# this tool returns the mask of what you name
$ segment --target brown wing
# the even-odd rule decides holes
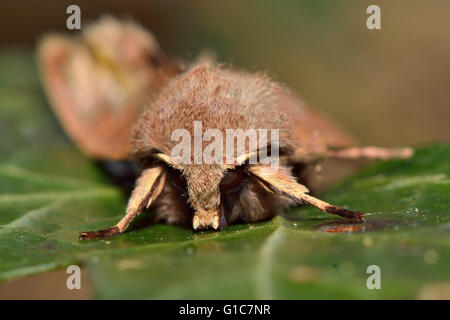
[[[178,62],[167,58],[161,51],[156,41],[151,34],[135,23],[128,21],[123,22],[109,17],[103,17],[100,21],[87,27],[79,37],[67,37],[59,35],[48,35],[40,42],[38,50],[38,61],[45,89],[53,109],[65,130],[83,152],[98,159],[122,159],[128,156],[131,148],[129,140],[131,130],[146,103],[155,96],[168,80],[180,72],[182,68]]]

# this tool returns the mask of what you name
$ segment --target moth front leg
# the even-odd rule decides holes
[[[148,208],[160,194],[165,184],[166,174],[161,167],[155,167],[153,168],[145,169],[138,180],[127,205],[126,214],[115,226],[103,230],[83,232],[79,234],[79,238],[80,240],[101,238],[113,236],[123,232],[129,225],[134,218],[141,213],[144,208]]]
[[[350,219],[355,219],[359,221],[363,221],[363,213],[355,211],[348,210],[335,205],[330,204],[326,202],[307,194],[309,191],[306,187],[298,183],[283,167],[271,167],[267,165],[257,165],[249,168],[249,172],[258,178],[260,183],[267,191],[280,194],[296,201],[306,203],[324,212],[326,212]]]

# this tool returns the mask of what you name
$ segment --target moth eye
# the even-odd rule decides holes
[[[171,171],[170,169],[169,177],[172,184],[181,191],[185,192],[187,188],[187,184],[185,179],[181,173],[176,171],[177,170],[172,169]]]
[[[161,57],[155,54],[151,54],[153,55],[149,55],[149,57],[148,57],[151,64],[155,67],[160,67],[162,65],[161,61]]]
[[[227,171],[222,179],[220,183],[220,190],[223,192],[227,193],[233,191],[239,187],[242,183],[244,180],[244,173],[240,170],[236,171]]]

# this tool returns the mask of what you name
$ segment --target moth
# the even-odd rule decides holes
[[[134,22],[117,20],[111,17],[104,17],[88,27],[79,35],[71,38],[60,35],[48,35],[39,43],[38,54],[40,70],[46,92],[54,110],[68,134],[83,152],[96,159],[108,160],[135,159],[141,164],[141,172],[129,199],[125,215],[116,225],[103,230],[82,232],[79,239],[105,238],[124,232],[136,216],[146,209],[150,209],[155,220],[193,228],[194,230],[221,229],[232,223],[250,223],[270,219],[287,208],[300,204],[308,204],[324,212],[359,221],[363,220],[363,213],[345,209],[311,196],[302,175],[306,168],[328,158],[352,159],[363,158],[375,159],[408,158],[413,153],[410,148],[390,149],[354,146],[352,139],[327,118],[310,109],[286,87],[262,73],[252,73],[218,64],[211,60],[188,64],[164,54],[152,34]],[[213,128],[219,135],[231,129],[238,130],[261,129],[278,130],[277,148],[280,164],[276,166],[261,162],[251,163],[250,158],[264,150],[270,153],[275,147],[270,139],[254,144],[247,143],[231,162],[201,163],[194,162],[195,154],[188,155],[186,163],[178,162],[172,155],[177,143],[173,138],[173,132],[180,129],[194,136],[194,122],[202,122],[202,134]],[[199,146],[204,152],[208,145],[203,143]]]

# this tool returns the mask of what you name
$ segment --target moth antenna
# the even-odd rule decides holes
[[[326,212],[350,219],[355,219],[361,221],[363,220],[363,213],[352,211],[333,205],[307,194],[309,191],[306,187],[299,183],[282,168],[273,168],[269,166],[254,166],[249,168],[250,172],[261,180],[261,183],[265,188],[267,190],[284,195],[296,201],[300,201],[308,204],[324,212]]]
[[[127,206],[126,215],[114,226],[103,230],[83,232],[78,236],[80,240],[109,237],[123,232],[135,217],[141,213],[144,208],[148,208],[159,195],[162,191],[164,184],[165,184],[166,174],[161,167],[154,167],[143,171],[140,177],[137,181],[135,189],[133,191]]]
[[[181,167],[174,161],[173,161],[172,157],[163,153],[158,153],[154,155],[156,158],[161,160],[174,168],[178,169]]]
[[[374,160],[401,159],[405,159],[410,158],[413,154],[413,148],[389,148],[367,147],[360,148],[356,147],[349,148],[338,150],[327,150],[327,156],[331,158],[348,159],[370,159]]]
[[[257,159],[258,153],[259,152],[255,151],[253,152],[246,153],[244,154],[239,156],[235,159],[235,163],[238,165],[240,165],[244,164],[250,160],[252,158],[253,158]]]

